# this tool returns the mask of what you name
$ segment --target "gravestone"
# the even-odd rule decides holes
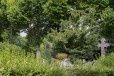
[[[41,57],[40,52],[41,51],[36,51],[36,58],[37,58]]]
[[[104,38],[102,38],[101,41],[102,42],[98,44],[98,47],[102,48],[101,49],[101,56],[104,57],[108,46],[110,46],[109,43],[106,43],[106,39]]]
[[[51,43],[46,43],[45,46],[44,57],[50,64],[51,62],[51,57],[52,59],[51,54]]]
[[[66,58],[67,59],[65,59],[60,63],[60,67],[67,68],[69,67],[70,68],[74,67],[73,66],[73,65],[70,61],[70,60]]]
[[[41,57],[40,50],[39,52],[39,48],[40,47],[36,46],[36,58],[37,58]]]

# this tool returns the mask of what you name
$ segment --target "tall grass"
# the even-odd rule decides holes
[[[70,76],[114,76],[114,53],[111,54],[105,57],[101,57],[100,59],[93,61],[93,64],[83,64],[81,61],[79,65],[76,64],[74,68],[70,69],[69,72]]]
[[[63,76],[65,75],[64,70],[60,68],[47,63],[47,61],[41,58],[37,58],[37,59],[33,56],[30,54],[26,56],[23,51],[25,51],[19,47],[16,46],[8,43],[1,43],[0,46],[0,74],[4,76]]]
[[[17,46],[12,44],[6,43],[0,43],[0,76],[114,76],[114,55],[113,53],[107,56],[102,58],[102,57],[99,59],[93,62],[93,64],[82,64],[84,63],[80,60],[77,60],[76,62],[76,66],[75,63],[73,68],[69,68],[63,69],[59,67],[54,65],[55,64],[49,64],[48,61],[47,61],[42,58],[34,58],[34,55],[30,54],[25,55],[25,54],[24,50]]]

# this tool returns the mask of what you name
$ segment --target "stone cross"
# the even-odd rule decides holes
[[[110,47],[109,43],[106,43],[106,39],[104,38],[102,38],[101,41],[102,42],[98,44],[98,47],[102,48],[101,49],[101,56],[105,56],[106,49],[109,45]]]

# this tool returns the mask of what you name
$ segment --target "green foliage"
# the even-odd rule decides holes
[[[47,63],[47,61],[41,58],[37,59],[36,60],[32,54],[28,54],[27,56],[23,54],[25,53],[21,52],[24,50],[22,49],[21,48],[16,46],[17,45],[13,45],[8,43],[1,43],[0,46],[0,73],[4,76],[8,75],[9,76],[18,76],[16,75],[21,76],[21,75],[28,76],[38,76],[36,75],[40,76],[38,75],[43,76],[64,76],[64,74],[65,74],[63,69],[57,67]]]
[[[57,1],[53,0],[48,0],[43,6],[44,10],[44,14],[45,12],[48,16],[50,20],[50,22],[55,23],[53,24],[58,25],[60,23],[60,19],[61,21],[63,18],[63,20],[67,19],[69,15],[68,8],[67,0],[55,0]],[[57,27],[56,25],[55,27]],[[53,26],[54,26],[55,25],[53,25]]]
[[[9,40],[9,34],[7,30],[5,31],[1,34],[1,38],[2,37],[4,42],[8,42]]]
[[[56,59],[62,60],[68,57],[68,55],[64,53],[59,53],[56,55]]]
[[[109,68],[114,69],[114,53],[112,53],[107,56],[103,58],[98,59],[96,62],[98,64],[100,64]]]
[[[103,37],[112,38],[114,37],[114,6],[113,8],[114,3],[113,0],[0,0],[0,42],[4,42],[0,44],[0,64],[1,70],[0,68],[1,73],[5,76],[10,74],[15,75],[21,75],[30,76],[34,75],[49,76],[67,76],[63,74],[63,69],[50,65],[47,60],[51,61],[51,54],[54,52],[61,53],[67,53],[71,59],[75,61],[76,59],[78,64],[82,64],[77,67],[78,68],[71,69],[74,73],[73,72],[74,75],[76,70],[76,75],[81,76],[79,75],[91,76],[91,72],[93,74],[97,73],[100,76],[108,75],[113,73],[113,55],[107,56],[106,58],[100,59],[97,61],[92,65],[87,65],[83,64],[83,62],[77,60],[77,59],[81,58],[88,59],[94,59],[94,55],[98,54],[98,50],[97,46],[99,38],[103,36]],[[31,50],[35,52],[41,50],[42,57],[46,59],[44,64],[42,58],[41,59],[35,59],[33,55],[31,57],[31,53],[30,55],[26,54],[25,50],[30,51],[32,51]],[[27,33],[27,37],[23,38],[19,36],[20,30],[25,30]],[[60,55],[60,59],[64,58],[64,54]],[[9,44],[9,43],[13,43],[14,44]],[[111,63],[106,63],[109,62]],[[105,73],[108,72],[107,74]],[[73,75],[68,75],[71,76]]]
[[[86,0],[88,1],[82,0],[56,0],[58,1],[52,0],[42,0],[44,1],[38,0],[1,0],[0,3],[1,4],[0,7],[1,7],[0,12],[0,25],[2,26],[0,29],[0,33],[4,31],[8,30],[10,36],[9,37],[9,41],[13,43],[13,35],[18,35],[19,31],[23,29],[27,29],[27,33],[28,33],[27,37],[28,41],[27,40],[28,46],[28,47],[31,46],[35,47],[36,46],[40,46],[45,36],[46,35],[51,32],[52,34],[52,31],[49,31],[51,28],[58,33],[61,34],[62,39],[63,43],[60,42],[61,47],[58,48],[63,48],[63,46],[67,41],[68,48],[70,48],[69,50],[75,49],[74,48],[75,44],[81,42],[81,37],[80,39],[78,37],[78,39],[72,36],[72,38],[70,34],[71,33],[73,33],[73,31],[69,31],[70,33],[68,34],[69,36],[67,39],[66,35],[67,33],[70,27],[72,26],[73,29],[80,32],[79,30],[81,27],[81,32],[84,31],[82,32],[86,31],[86,34],[90,32],[92,37],[91,39],[90,38],[90,36],[86,36],[88,37],[88,41],[86,41],[88,46],[89,46],[88,43],[93,43],[92,42],[91,40],[95,40],[96,35],[95,31],[97,31],[97,35],[99,33],[99,29],[103,34],[102,36],[108,35],[106,34],[110,33],[108,36],[113,36],[113,29],[112,31],[113,25],[113,9],[110,8],[110,4],[111,0]],[[86,30],[88,27],[93,29],[87,31],[89,30]],[[76,40],[80,42],[74,43],[72,42]],[[68,40],[69,40],[72,39],[71,43],[68,43]],[[55,39],[55,43],[53,40],[53,44],[56,44],[57,41]],[[33,24],[33,27],[29,26]],[[1,42],[3,38],[1,37]],[[94,29],[93,28],[95,27],[98,27]],[[87,49],[90,48],[92,47],[88,47]],[[81,33],[79,33],[80,35],[79,35],[80,37]],[[83,38],[87,39],[87,38],[83,37]],[[82,44],[84,47],[83,43],[82,41]],[[72,44],[69,46],[68,44]],[[91,41],[89,42],[89,38],[90,40]],[[69,47],[72,46],[72,47],[73,48]],[[65,31],[64,33],[62,32]],[[79,49],[82,50],[84,49]]]
[[[114,13],[113,9],[112,9],[108,7],[109,8],[106,8],[103,12],[102,10],[102,15],[101,16],[103,20],[101,28],[102,28],[102,35],[106,36],[104,37],[113,38],[114,36],[114,30],[113,32],[114,26]]]
[[[8,42],[3,42],[5,43],[0,43],[0,51],[4,51],[15,52],[22,52],[22,49],[19,47],[15,45],[7,43]]]
[[[95,14],[96,10],[93,8],[87,8],[85,12],[81,10],[77,10],[73,9],[71,12],[71,17],[70,15],[69,20],[62,20],[60,26],[61,24],[60,32],[58,32],[54,30],[53,30],[47,35],[47,39],[52,43],[53,43],[53,46],[54,50],[57,50],[57,52],[64,52],[70,54],[72,58],[79,58],[92,59],[94,58],[93,55],[96,54],[97,46],[98,41],[100,36],[99,35],[99,26],[102,24],[98,24],[97,20],[96,13]],[[88,13],[86,12],[87,10],[88,12]]]
[[[49,61],[49,64],[51,62],[51,58],[52,54],[51,56],[52,52],[52,43],[51,43],[45,38],[44,38],[41,45],[40,44],[40,48],[41,56],[48,61]]]
[[[73,75],[84,76],[114,76],[114,54],[113,53],[105,57],[103,57],[99,59],[89,63],[83,63],[82,61],[78,60],[77,60],[75,64],[75,68],[71,69],[69,69],[69,74],[73,76]]]

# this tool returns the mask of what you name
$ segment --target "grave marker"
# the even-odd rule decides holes
[[[41,57],[40,50],[39,52],[39,48],[40,47],[36,46],[36,58],[37,58]]]
[[[73,65],[70,61],[70,60],[66,58],[67,59],[65,59],[60,63],[60,67],[67,68],[69,67],[70,68],[74,67],[73,66]]]
[[[107,47],[110,46],[109,43],[106,43],[106,39],[104,38],[102,38],[101,41],[102,42],[98,44],[98,47],[102,48],[101,49],[101,56],[105,56],[106,50]]]

